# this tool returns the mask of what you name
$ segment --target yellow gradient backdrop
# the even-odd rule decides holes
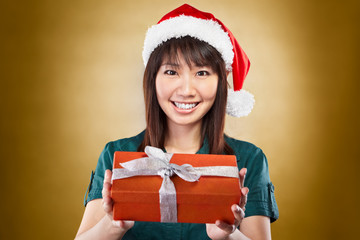
[[[29,1],[3,0],[0,5],[0,102],[1,170],[0,239],[72,239],[75,235],[84,211],[82,203],[91,170],[95,168],[100,153],[106,142],[136,134],[144,128],[144,113],[142,90],[142,76],[144,68],[141,57],[142,45],[147,28],[158,21],[165,13],[181,5],[181,1],[151,0],[101,1],[87,0],[61,1],[39,0]],[[246,118],[238,119],[227,117],[226,132],[231,136],[252,142],[261,147],[267,155],[280,213],[280,219],[272,225],[273,239],[356,239],[359,211],[359,158],[358,154],[359,128],[359,1],[310,0],[300,1],[273,0],[265,1],[226,0],[222,1],[187,1],[198,8],[213,13],[229,27],[249,56],[252,65],[244,87],[256,96],[256,104],[252,114]]]

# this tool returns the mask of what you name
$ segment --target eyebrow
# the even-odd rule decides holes
[[[163,66],[169,66],[177,69],[181,67],[180,65],[176,63],[166,62],[160,65]],[[196,67],[199,68],[205,67],[210,68],[212,69],[210,65],[206,64],[204,65],[198,65],[190,66],[190,68]]]

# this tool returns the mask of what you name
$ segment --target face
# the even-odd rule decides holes
[[[169,127],[171,124],[180,125],[188,125],[201,124],[202,118],[209,110],[212,106],[215,100],[218,82],[218,75],[209,66],[189,66],[180,54],[178,63],[169,62],[164,60],[156,76],[156,90],[157,98],[161,108],[165,112]]]

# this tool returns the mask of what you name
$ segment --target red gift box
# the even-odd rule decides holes
[[[174,154],[171,158],[170,162],[178,165],[190,164],[195,168],[221,166],[229,166],[236,170],[236,177],[210,176],[201,176],[198,181],[190,182],[184,180],[175,174],[170,178],[174,184],[176,190],[177,222],[190,223],[213,223],[217,220],[221,220],[232,224],[235,220],[231,209],[231,205],[239,203],[241,194],[237,168],[236,157],[232,155],[189,154]],[[159,189],[162,185],[163,180],[161,176],[156,175],[152,176],[146,176],[140,175],[121,179],[113,179],[111,195],[114,202],[113,209],[114,220],[126,220],[161,222]],[[113,171],[123,168],[120,164],[136,159],[147,157],[146,153],[140,152],[114,152]]]

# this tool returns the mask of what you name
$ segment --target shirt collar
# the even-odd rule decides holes
[[[197,154],[209,154],[209,146],[207,137],[205,137],[203,143],[201,147],[196,153]]]

